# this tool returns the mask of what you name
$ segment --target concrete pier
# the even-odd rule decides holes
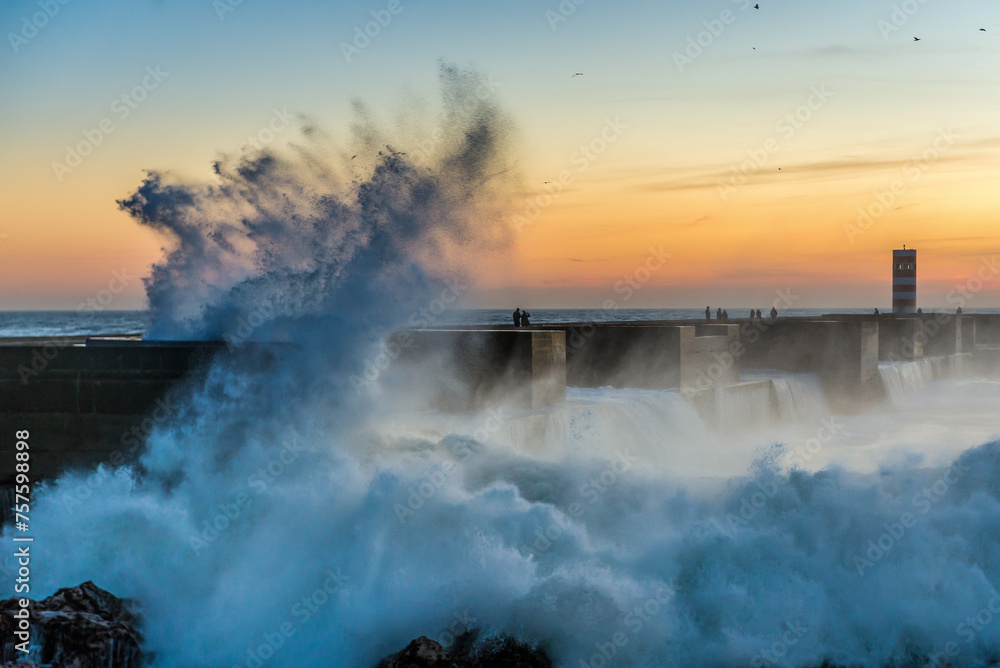
[[[751,328],[741,329],[741,341],[745,349],[741,360],[744,368],[762,370],[771,369],[797,373],[817,373],[831,404],[840,408],[850,409],[867,400],[877,388],[879,349],[879,322],[844,320],[840,321],[818,320],[779,319],[774,321],[763,321]]]
[[[703,325],[630,322],[626,323],[573,323],[542,326],[549,331],[566,331],[566,380],[568,385],[576,387],[596,387],[609,386],[617,388],[678,389],[695,385],[706,387],[736,382],[739,378],[739,367],[729,351],[738,341],[738,325]],[[725,360],[728,354],[729,362],[721,365],[718,360]]]
[[[197,368],[204,367],[221,344],[199,342],[159,344],[135,340],[65,338],[61,339],[26,339],[0,346],[0,433],[11,434],[18,429],[31,432],[33,479],[47,478],[69,468],[91,467],[103,461],[117,465],[133,460],[152,427],[150,420],[169,411],[168,392]]]
[[[509,327],[403,330],[389,339],[399,349],[380,380],[443,411],[469,411],[501,405],[531,413],[564,402],[567,386],[677,389],[708,418],[755,406],[758,413],[769,414],[773,389],[756,374],[754,379],[741,378],[741,370],[816,373],[831,408],[854,412],[883,397],[878,362],[920,362],[937,378],[969,373],[978,376],[1000,376],[1000,315],[917,314],[904,316],[831,315],[816,319],[791,318],[740,320],[728,322],[681,321],[544,324],[521,330]],[[0,341],[0,428],[5,434],[27,428],[32,434],[32,473],[39,480],[73,467],[92,468],[101,462],[115,466],[135,460],[156,423],[172,415],[171,391],[219,354],[246,355],[216,342],[158,342],[116,337],[31,339]],[[753,416],[743,415],[739,422],[748,424]],[[0,483],[10,478],[6,469],[0,476]]]
[[[396,389],[409,388],[416,399],[425,399],[429,405],[449,410],[473,410],[493,404],[503,404],[517,408],[539,408],[553,405],[565,400],[566,380],[566,333],[560,330],[494,330],[456,329],[452,330],[404,330],[394,335],[389,346],[399,346],[399,355],[386,377],[387,385]]]

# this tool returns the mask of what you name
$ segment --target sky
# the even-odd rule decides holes
[[[515,123],[524,190],[516,194],[511,218],[516,246],[503,270],[483,270],[462,299],[465,307],[598,308],[610,298],[628,308],[679,308],[721,304],[768,309],[778,293],[795,295],[798,307],[891,307],[891,250],[905,246],[918,249],[918,305],[953,308],[960,294],[966,308],[1000,308],[1000,271],[993,263],[1000,246],[1000,3],[984,0],[761,0],[758,10],[745,1],[637,0],[331,0],[5,0],[0,7],[0,309],[71,309],[110,285],[116,289],[111,309],[144,307],[143,277],[168,241],[136,223],[116,207],[152,168],[193,180],[211,181],[211,162],[271,125],[274,147],[297,139],[297,122],[282,123],[286,115],[316,123],[336,140],[347,142],[354,102],[360,100],[387,124],[421,101],[434,108],[440,62],[474,68]],[[628,278],[635,287],[626,299],[615,287]],[[82,141],[89,155],[70,154]],[[359,39],[367,24],[374,38]]]

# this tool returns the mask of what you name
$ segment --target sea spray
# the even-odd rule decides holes
[[[367,666],[417,636],[453,628],[456,616],[545,645],[561,666],[686,665],[920,665],[944,653],[969,663],[997,656],[1000,624],[983,621],[994,607],[1000,564],[1000,441],[981,445],[955,458],[964,473],[938,495],[935,483],[942,474],[914,460],[870,474],[833,466],[820,470],[782,469],[778,450],[766,452],[744,474],[707,482],[676,473],[670,459],[695,453],[710,476],[723,456],[705,454],[714,437],[676,393],[572,392],[560,439],[538,454],[532,441],[512,441],[499,429],[476,439],[491,415],[470,415],[462,429],[387,429],[386,415],[405,425],[410,416],[349,384],[384,337],[420,300],[433,298],[444,275],[460,269],[455,250],[492,252],[506,244],[498,227],[506,171],[503,115],[486,101],[482,111],[449,128],[436,169],[408,164],[405,148],[360,123],[372,170],[355,184],[331,183],[315,152],[304,146],[302,162],[268,152],[219,164],[220,185],[182,185],[153,173],[123,206],[143,223],[169,235],[174,246],[147,282],[156,336],[221,338],[256,311],[262,319],[245,338],[264,342],[281,334],[288,344],[225,348],[205,375],[170,399],[180,407],[149,433],[141,467],[106,477],[70,516],[65,503],[86,480],[86,473],[69,473],[39,492],[33,519],[40,591],[92,579],[107,590],[143,601],[147,646],[160,666]],[[936,500],[862,576],[852,560],[922,497],[928,487]],[[402,522],[395,509],[431,478],[434,488]],[[444,68],[446,96],[460,94],[466,73]],[[753,514],[730,528],[723,522],[766,489]],[[983,383],[980,394],[1000,401],[999,388]],[[602,404],[623,404],[618,413],[592,408]],[[544,549],[529,549],[542,533]]]

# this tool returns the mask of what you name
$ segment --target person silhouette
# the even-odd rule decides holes
[[[770,316],[773,321],[777,318],[778,312],[775,306],[772,306],[772,308],[770,312]]]
[[[750,311],[749,319],[752,320],[754,317],[754,311],[752,308]]]
[[[758,319],[762,319],[762,314],[760,310],[758,309],[757,308],[756,314],[756,318]]]
[[[728,321],[728,314],[727,310],[723,310],[722,315],[722,320],[724,321]]]
[[[720,321],[722,320],[723,313],[721,308],[718,308],[716,314],[716,319]]]
[[[874,311],[874,315],[880,315],[878,308],[876,307]]]
[[[956,314],[961,315],[963,312],[962,308],[963,307],[959,306],[956,311]]]
[[[923,314],[922,308],[918,308],[917,310],[917,314]]]
[[[521,326],[526,327],[530,325],[529,318],[530,314],[526,310],[521,312]]]
[[[518,306],[513,313],[513,322],[515,327],[520,327],[522,320],[522,313]]]
[[[710,307],[706,305],[705,313],[705,317],[707,321],[711,321],[711,316]]]

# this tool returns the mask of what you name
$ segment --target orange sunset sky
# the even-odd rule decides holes
[[[702,307],[706,304],[769,307],[777,290],[792,291],[799,307],[889,307],[891,249],[918,248],[919,305],[954,308],[956,290],[964,290],[966,308],[1000,308],[1000,268],[990,273],[1000,240],[1000,8],[986,1],[913,2],[913,13],[893,15],[893,3],[771,1],[754,10],[741,2],[532,2],[407,2],[362,50],[344,49],[387,3],[244,2],[222,12],[206,1],[66,3],[30,39],[22,36],[40,4],[15,0],[0,8],[3,156],[0,166],[0,309],[71,309],[107,285],[115,271],[133,277],[112,308],[143,308],[143,277],[167,241],[118,212],[116,202],[137,188],[146,168],[168,171],[183,179],[212,182],[211,161],[269,125],[276,108],[310,120],[346,143],[353,100],[362,99],[387,126],[420,99],[434,116],[439,60],[476,68],[518,126],[518,162],[525,183],[510,214],[516,242],[512,255],[477,275],[463,307],[594,307],[615,296],[615,284],[642,266],[653,247],[671,256],[622,306],[633,308]],[[108,118],[114,128],[68,173],[54,166]],[[114,101],[141,84],[148,90],[126,117]],[[274,136],[276,149],[297,138],[294,123]],[[567,182],[550,201],[544,199],[563,174]],[[149,68],[160,68],[161,80],[148,79]]]

